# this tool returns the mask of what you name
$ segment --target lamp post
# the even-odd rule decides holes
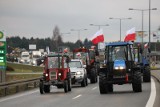
[[[78,33],[78,40],[80,40],[80,32],[82,31],[89,30],[87,29],[71,29],[71,31],[77,31]]]
[[[142,46],[143,44],[143,39],[144,35],[143,26],[144,12],[145,11],[146,11],[150,10],[148,11],[153,10],[158,10],[156,8],[150,9],[137,9],[129,8],[129,10],[132,10],[141,11],[142,15],[142,36],[141,34],[142,38]],[[150,42],[150,25],[149,26],[149,44]],[[148,22],[150,23],[150,21]],[[150,20],[150,19],[149,18],[149,20]]]
[[[121,22],[122,20],[133,19],[131,18],[111,18],[113,17],[109,18],[110,19],[115,19],[120,21],[120,42],[121,40]]]
[[[98,26],[99,31],[101,27],[102,26],[109,26],[109,24],[102,25],[90,24],[90,26]]]

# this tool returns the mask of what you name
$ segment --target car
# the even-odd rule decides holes
[[[70,63],[69,61],[69,65],[71,72],[71,78],[72,84],[79,83],[80,83],[82,87],[84,87],[88,85],[87,77],[87,73],[85,67],[85,66],[82,61],[81,59],[71,59]]]

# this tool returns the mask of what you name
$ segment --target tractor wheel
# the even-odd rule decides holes
[[[67,93],[68,91],[68,81],[66,79],[64,82],[64,92]]]
[[[58,89],[63,88],[63,85],[57,85],[57,87]]]
[[[72,88],[71,83],[71,79],[69,79],[68,82],[68,91],[71,91]]]
[[[134,75],[132,82],[132,87],[134,92],[142,92],[142,87],[141,74],[140,72],[136,72]]]
[[[151,80],[151,75],[150,68],[148,67],[146,67],[143,73],[143,81],[146,82],[150,82]]]
[[[91,83],[96,83],[97,81],[97,76],[96,71],[93,67],[93,69],[91,69],[91,78],[90,79]]]
[[[104,94],[108,93],[108,88],[104,82],[105,82],[105,81],[104,77],[100,75],[99,78],[99,88],[100,94]]]
[[[44,88],[43,81],[40,81],[39,86],[40,94],[43,94],[44,93],[43,88],[44,90],[43,86]]]
[[[86,86],[88,86],[88,81],[87,77],[85,78]]]
[[[113,84],[108,84],[108,90],[109,92],[113,92]]]
[[[85,87],[86,85],[86,80],[85,77],[81,83],[81,87]]]
[[[44,85],[44,92],[46,93],[50,93],[50,85]]]

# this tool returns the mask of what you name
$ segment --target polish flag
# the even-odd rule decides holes
[[[96,45],[97,44],[100,42],[104,42],[104,38],[103,31],[101,28],[99,31],[97,31],[91,39],[92,43]]]
[[[144,48],[148,48],[148,43],[146,43],[145,45],[144,43]]]
[[[131,29],[126,32],[126,36],[124,40],[125,42],[130,41],[134,41],[136,38],[135,27]]]

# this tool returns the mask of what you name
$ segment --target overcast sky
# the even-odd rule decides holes
[[[69,30],[74,29],[89,29],[85,31],[81,31],[80,35],[80,39],[83,40],[86,38],[88,38],[97,32],[98,28],[97,26],[90,26],[90,24],[94,24],[99,25],[109,24],[109,26],[102,27],[105,37],[106,42],[119,40],[120,30],[120,20],[113,20],[109,19],[110,17],[117,18],[126,18],[131,17],[131,20],[122,20],[122,40],[124,39],[126,31],[136,26],[136,31],[140,31],[142,26],[142,15],[140,11],[134,11],[128,10],[129,8],[142,9],[149,9],[149,0],[0,0],[0,30],[3,30],[7,36],[17,36],[29,38],[32,37],[37,38],[43,38],[52,37],[54,27],[57,25],[60,29],[60,33],[65,33],[69,32],[72,34],[67,35],[67,34],[62,37],[65,42],[68,41],[75,42],[78,38],[78,32],[74,31],[74,32]],[[160,25],[160,0],[151,0],[151,8],[157,8],[158,10],[151,11],[151,31],[156,31]],[[144,11],[144,31],[148,31],[149,25],[148,11]],[[145,37],[146,39],[149,37]]]

